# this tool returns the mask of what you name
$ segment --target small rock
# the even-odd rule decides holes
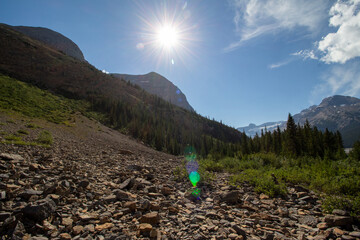
[[[6,198],[6,192],[4,191],[0,191],[0,200],[5,200]]]
[[[342,216],[330,215],[326,215],[325,217],[325,221],[330,227],[337,226],[345,226],[350,225],[354,222],[353,221],[352,217],[348,216]]]
[[[233,239],[235,239],[239,236],[237,234],[233,233],[232,233],[228,235],[228,238]]]
[[[150,233],[152,230],[152,225],[151,225],[147,223],[143,223],[138,226],[138,230],[139,230],[141,234],[146,235],[150,235]]]
[[[48,198],[44,198],[46,199],[39,200],[33,203],[26,206],[22,211],[27,218],[36,220],[37,221],[41,221],[47,218],[52,215],[55,211],[56,209],[56,205],[54,201]]]
[[[21,161],[25,159],[21,156],[17,154],[13,154],[1,153],[0,156],[1,159],[6,160],[10,160]]]
[[[129,209],[131,211],[135,211],[137,207],[136,204],[136,202],[132,201],[128,201],[130,202],[126,202],[124,205],[124,207]]]
[[[154,225],[154,224],[158,224],[160,221],[160,217],[158,213],[159,212],[151,212],[149,213],[148,213],[142,216],[140,220],[141,223],[148,223]]]
[[[161,188],[161,192],[164,196],[168,196],[171,195],[172,191],[171,188],[167,187],[163,187]]]
[[[317,223],[317,228],[319,228],[321,230],[327,229],[329,227],[327,223],[326,222],[322,222],[318,224]]]
[[[6,219],[11,216],[11,213],[9,212],[1,212],[0,215],[0,222],[5,221],[5,219]]]
[[[135,182],[135,179],[134,178],[130,178],[124,181],[124,182],[120,184],[119,188],[122,189],[128,189],[132,188]]]
[[[73,231],[74,235],[78,235],[83,232],[84,228],[83,226],[79,225],[73,227]]]
[[[350,232],[349,235],[353,237],[360,238],[360,232],[356,231],[352,231],[354,232]]]
[[[35,171],[39,169],[39,164],[33,163],[29,165],[29,170],[31,171]]]
[[[130,199],[130,197],[128,193],[124,191],[117,189],[118,190],[114,190],[114,194],[116,195],[117,200],[121,201],[125,201]]]
[[[246,239],[246,232],[237,225],[235,223],[231,223],[231,228],[236,231],[237,234],[240,235],[245,239]]]
[[[114,226],[113,223],[104,223],[106,224],[99,225],[98,224],[95,228],[96,231],[103,231],[101,230],[112,228]]]
[[[71,236],[67,233],[61,233],[59,236],[61,240],[71,240]]]
[[[83,188],[86,188],[90,183],[90,182],[86,180],[82,180],[78,185]]]
[[[259,197],[261,200],[265,199],[269,199],[269,196],[263,193],[261,193]]]
[[[71,227],[73,223],[73,220],[70,218],[63,218],[62,221],[62,225],[66,226],[67,227]]]
[[[301,217],[297,220],[302,224],[307,225],[313,227],[315,227],[318,221],[316,217],[309,215],[307,216]]]
[[[42,195],[44,193],[41,191],[37,191],[32,189],[28,189],[23,192],[19,194],[19,198],[20,197],[28,201],[31,197],[35,195],[38,196]]]
[[[88,231],[93,233],[95,230],[95,226],[92,224],[88,224],[90,225],[86,225],[84,228],[84,231]]]
[[[221,196],[221,201],[224,202],[225,202],[229,204],[235,204],[237,203],[239,199],[240,193],[239,191],[231,191],[226,193]]]
[[[337,235],[335,236],[340,236],[344,235],[344,231],[340,229],[335,227],[333,230],[333,234]]]
[[[112,203],[116,201],[117,200],[117,196],[112,194],[111,195],[104,197],[103,200],[105,203]]]
[[[335,208],[332,212],[333,215],[344,216],[348,216],[349,214],[344,210],[336,209]]]

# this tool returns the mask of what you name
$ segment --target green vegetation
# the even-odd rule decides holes
[[[52,145],[53,141],[53,139],[51,133],[45,130],[45,131],[40,132],[40,133],[37,139],[36,138],[36,142],[37,142],[44,145]]]
[[[254,186],[255,191],[264,193],[272,197],[278,196],[283,197],[287,194],[286,185],[291,184],[297,184],[312,190],[325,193],[326,195],[323,200],[323,206],[324,210],[329,212],[337,208],[344,209],[355,215],[360,215],[360,161],[352,157],[347,157],[340,159],[314,158],[310,156],[291,157],[276,155],[273,153],[258,153],[256,154],[244,155],[237,158],[207,159],[200,160],[200,166],[208,171],[226,171],[235,174],[230,178],[230,183],[236,185],[246,182]]]
[[[69,117],[71,109],[70,107],[75,105],[74,101],[71,101],[61,97],[56,96],[51,94],[46,91],[41,90],[35,87],[8,77],[0,75],[0,108],[8,110],[12,110],[23,114],[27,116],[32,117],[42,118],[55,123],[62,123]]]
[[[29,133],[27,130],[21,129],[17,131],[17,134],[24,135],[28,135]]]
[[[39,126],[33,123],[30,123],[26,124],[26,127],[30,129],[32,129],[41,128]]]

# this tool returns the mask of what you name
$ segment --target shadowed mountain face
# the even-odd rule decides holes
[[[360,139],[360,99],[353,97],[336,95],[323,99],[319,105],[315,105],[303,110],[299,113],[294,115],[293,117],[296,123],[304,124],[307,119],[311,125],[323,131],[327,128],[331,131],[335,131],[339,130],[343,137],[344,147],[351,147],[355,141]],[[259,125],[251,124],[246,127],[241,127],[237,130],[244,131],[249,136],[255,136],[256,133],[260,134],[262,129],[266,127],[268,131],[273,131],[279,126],[283,130],[286,126],[286,121],[281,121],[277,122],[270,122]]]
[[[15,26],[10,26],[14,29],[32,38],[44,43],[49,46],[81,61],[85,61],[82,51],[80,49],[73,41],[59,33],[49,29],[40,27]]]
[[[16,79],[33,85],[68,98],[86,100],[94,109],[106,114],[109,126],[121,129],[128,129],[129,133],[138,138],[144,139],[157,149],[162,150],[165,142],[169,140],[168,151],[180,154],[183,147],[190,142],[194,142],[194,146],[199,150],[202,146],[201,141],[208,141],[212,143],[218,140],[225,147],[225,143],[238,144],[241,140],[241,134],[237,130],[217,122],[202,117],[194,112],[189,111],[169,103],[158,97],[107,74],[103,73],[87,62],[69,56],[4,24],[0,24],[0,73]],[[219,146],[214,144],[211,146]]]
[[[158,96],[171,103],[190,111],[195,111],[188,102],[185,95],[181,91],[178,87],[177,87],[170,81],[161,75],[154,72],[149,73],[144,75],[139,75],[117,74],[112,74],[114,77],[128,81],[139,86],[149,93],[154,94]]]

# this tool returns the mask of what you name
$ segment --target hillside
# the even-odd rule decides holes
[[[112,74],[114,77],[128,81],[139,86],[149,93],[154,94],[171,103],[190,111],[195,111],[188,102],[185,95],[181,91],[178,87],[177,87],[170,81],[161,75],[154,72],[143,75],[139,75],[117,74]]]
[[[83,54],[79,47],[71,40],[63,35],[59,33],[49,29],[40,27],[15,26],[14,26],[10,26],[14,29],[32,38],[44,43],[49,46],[53,48],[77,59],[81,61],[85,61]]]
[[[230,145],[241,142],[241,134],[234,129],[214,121],[204,118],[197,114],[170,104],[156,96],[146,93],[137,87],[101,72],[88,63],[70,57],[40,42],[14,30],[8,26],[0,25],[0,73],[4,74],[69,98],[86,100],[90,103],[93,110],[99,111],[107,115],[106,124],[140,139],[159,150],[163,150],[176,154],[182,153],[184,146],[189,143],[195,146],[198,151],[205,155],[215,149],[220,149],[224,152],[234,151],[236,147]]]
[[[360,140],[360,99],[353,97],[336,95],[323,99],[319,105],[315,105],[303,110],[299,113],[294,115],[293,117],[296,123],[300,123],[302,125],[308,120],[311,125],[316,127],[324,132],[327,127],[329,131],[335,131],[339,130],[342,135],[345,147],[352,147],[355,141]],[[237,129],[240,131],[245,131],[246,134],[253,137],[256,133],[260,135],[262,129],[266,127],[268,131],[274,131],[279,126],[281,130],[285,129],[286,121],[281,121],[277,122],[270,122],[262,124],[258,126],[251,124],[246,127],[241,127]]]

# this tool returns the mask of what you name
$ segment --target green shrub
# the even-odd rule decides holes
[[[34,129],[39,128],[39,126],[33,123],[30,123],[26,124],[26,127],[30,129]]]
[[[4,137],[5,140],[10,141],[20,141],[23,139],[21,137],[10,134],[10,135]]]
[[[27,135],[30,133],[26,130],[22,129],[21,129],[17,131],[18,134]]]
[[[45,130],[41,132],[40,133],[37,139],[36,138],[36,142],[41,143],[39,144],[50,145],[53,143],[53,139],[51,133]]]

